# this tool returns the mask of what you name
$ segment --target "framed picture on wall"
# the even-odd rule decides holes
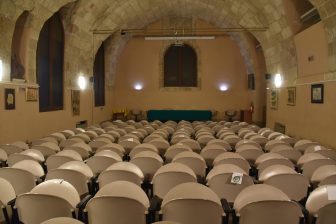
[[[323,104],[324,100],[324,85],[322,84],[315,84],[311,85],[311,103],[314,103]]]
[[[5,103],[5,109],[8,110],[14,110],[15,108],[15,89],[5,88],[5,99],[4,97]]]
[[[294,106],[296,105],[296,87],[288,87],[287,90],[287,105]]]
[[[78,90],[72,90],[71,93],[72,110],[72,112],[73,116],[77,116],[80,115],[80,91]]]
[[[275,109],[276,110],[278,106],[278,99],[277,90],[273,89],[275,90],[271,90],[270,95],[270,107],[271,109]]]
[[[27,87],[26,90],[26,101],[37,101],[38,99],[38,88],[31,87]]]

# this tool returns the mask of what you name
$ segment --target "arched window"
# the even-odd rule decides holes
[[[40,33],[38,41],[37,52],[37,78],[39,86],[39,108],[40,112],[49,111],[59,110],[63,109],[63,71],[64,49],[64,32],[61,20],[57,13],[50,18],[46,21]]]
[[[169,47],[166,51],[164,57],[164,87],[197,87],[197,55],[194,49],[188,45],[184,44],[182,45],[178,45],[174,44]]]
[[[104,43],[102,43],[96,55],[94,63],[94,70],[93,74],[94,78],[94,85],[95,101],[95,105],[96,107],[101,106],[105,106],[105,58]]]

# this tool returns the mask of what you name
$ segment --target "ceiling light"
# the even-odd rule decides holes
[[[1,59],[0,60],[0,81],[2,81],[3,77],[3,63]]]
[[[283,82],[281,74],[275,74],[274,80],[274,84],[276,88],[278,88],[282,86],[282,82]]]
[[[77,83],[79,88],[82,90],[86,89],[87,83],[87,82],[86,78],[82,75],[81,74],[78,78]]]
[[[134,85],[134,89],[139,91],[143,89],[143,85],[141,83],[137,83]]]
[[[223,92],[227,91],[228,89],[228,85],[226,84],[222,84],[219,86],[219,90]]]

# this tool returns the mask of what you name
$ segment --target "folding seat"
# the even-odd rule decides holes
[[[0,145],[0,149],[4,150],[6,152],[7,156],[8,156],[15,153],[19,153],[23,151],[24,149],[21,148],[17,146],[8,144],[4,144],[6,145]]]
[[[97,153],[101,151],[108,150],[108,151],[112,151],[116,153],[122,158],[125,154],[125,150],[121,145],[114,143],[109,143],[111,144],[104,145],[104,146],[97,149],[96,152]]]
[[[104,137],[98,137],[94,139],[87,144],[93,149],[91,150],[95,151],[99,148],[111,143],[113,142],[109,139]]]
[[[280,136],[284,135],[283,134],[279,132],[274,132],[270,134],[270,136],[269,134],[267,138],[270,140],[273,140]]]
[[[68,182],[72,185],[73,185],[82,199],[85,196],[90,193],[91,186],[91,180],[93,177],[93,173],[89,166],[83,162],[81,161],[72,161],[64,164],[59,167],[48,172],[46,176],[46,180],[57,179],[62,179]]]
[[[76,190],[72,185],[67,182],[63,180],[57,180],[49,180],[42,183],[33,188],[30,192],[23,194],[19,195],[16,200],[15,204],[20,222],[27,224],[33,224],[40,223],[46,220],[56,217],[76,217],[75,211],[76,205],[80,202],[80,198]]]
[[[73,146],[73,144],[80,142],[84,143],[82,142],[85,142],[81,139],[77,138],[70,139],[70,137],[73,137],[71,136],[70,135],[69,139],[63,140],[64,141],[60,142],[59,147],[62,149],[68,147]]]
[[[324,165],[317,168],[313,173],[310,182],[315,186],[319,186],[332,184],[336,184],[336,165]]]
[[[84,223],[76,219],[67,217],[56,217],[58,218],[53,218],[45,221],[40,224],[84,224]]]
[[[8,166],[12,166],[16,163],[23,160],[31,160],[36,161],[42,164],[45,160],[43,155],[40,151],[33,149],[28,149],[20,153],[16,153],[12,154],[8,157],[7,162]]]
[[[231,145],[227,142],[225,140],[217,139],[213,139],[209,141],[207,145],[215,144],[223,146],[227,151],[232,151]]]
[[[200,144],[195,140],[193,139],[183,139],[185,140],[181,140],[180,143],[182,143],[190,147],[194,152],[198,152],[198,154],[201,150]]]
[[[180,184],[188,182],[197,182],[197,178],[195,174],[192,169],[185,165],[180,163],[169,163],[159,168],[155,174],[154,175],[152,180],[153,188],[153,192],[157,197],[162,199],[167,193],[170,190],[177,185]]]
[[[247,173],[249,173],[250,167],[251,169],[250,165],[247,160],[243,158],[243,157],[236,153],[230,152],[224,152],[216,157],[213,162],[214,167],[220,164],[232,164],[237,166],[244,170]]]
[[[288,143],[284,142],[281,140],[270,140],[265,144],[264,148],[266,152],[271,152],[272,150],[275,146],[280,146],[292,148]]]
[[[102,187],[92,199],[90,199],[86,206],[85,211],[87,214],[88,223],[93,224],[110,224],[113,219],[113,223],[114,223],[135,224],[133,223],[146,224],[146,214],[149,207],[149,201],[146,195],[140,187],[133,183],[125,181],[116,181]]]
[[[253,179],[249,176],[247,172],[241,168],[233,164],[219,164],[212,169],[208,174],[206,178],[207,186],[211,189],[217,194],[219,198],[224,199],[230,204],[232,204],[239,193],[245,188],[249,186],[254,184]],[[240,177],[241,182],[237,184],[237,182],[231,178],[235,176]]]
[[[70,130],[64,130],[59,133],[62,133],[66,138],[67,140],[70,136],[74,136],[75,135],[74,131]]]
[[[150,141],[149,142],[149,143],[155,145],[158,150],[160,155],[163,156],[168,148],[170,147],[170,145],[168,141],[162,138],[156,138]]]
[[[119,139],[118,145],[119,144],[125,149],[125,153],[128,154],[129,154],[132,149],[136,146],[140,144],[139,140],[135,138],[128,138],[124,140],[119,141],[121,140]]]
[[[226,130],[221,132],[221,133],[218,137],[218,139],[223,139],[228,136],[232,136],[230,135],[236,136],[236,134],[230,129]],[[218,133],[217,134],[218,136]]]
[[[63,133],[59,132],[56,132],[51,134],[47,137],[51,137],[56,139],[58,143],[59,143],[64,140],[66,140],[66,138]]]
[[[144,128],[149,134],[151,134],[156,130],[151,126],[149,125],[145,125]]]
[[[12,200],[16,198],[16,196],[15,191],[10,182],[5,179],[0,177],[0,190],[1,188],[0,195],[0,206],[2,210],[0,214],[0,223],[5,223],[10,224],[12,216],[10,207],[6,204]]]
[[[131,158],[130,162],[138,166],[142,172],[144,176],[144,181],[151,182],[154,175],[157,170],[163,165],[163,161],[161,157],[155,152],[149,151],[144,151],[138,153]]]
[[[100,188],[112,182],[117,181],[128,181],[138,185],[139,187],[143,183],[144,177],[143,173],[142,173],[141,169],[134,164],[129,162],[117,162],[110,166],[99,174],[97,182],[98,182]]]
[[[324,150],[320,150],[315,152],[319,154],[320,154],[326,157],[327,158],[328,158],[332,159],[336,161],[336,151],[332,149],[328,149]]]
[[[308,154],[304,154],[298,159],[297,164],[300,167],[302,167],[304,164],[313,160],[321,159],[325,159],[326,157],[318,153],[306,153]]]
[[[258,147],[254,145],[253,145],[243,144],[245,145],[241,145],[235,149],[237,154],[238,154],[248,161],[251,165],[254,165],[257,158],[263,154],[265,154],[264,153],[260,146]]]
[[[284,193],[280,190],[272,186],[264,184],[258,184],[247,187],[239,193],[235,200],[234,204],[234,208],[236,213],[236,222],[239,218],[239,224],[298,224],[302,221],[303,217],[302,211],[300,206],[295,202],[291,201],[289,197]]]
[[[226,148],[221,145],[215,144],[209,144],[211,145],[207,145],[202,149],[200,154],[204,159],[205,160],[208,167],[212,167],[213,166],[213,162],[216,157],[221,154],[227,152]]]
[[[164,155],[166,163],[167,163],[171,162],[174,157],[178,154],[182,152],[186,152],[187,151],[192,152],[192,149],[188,146],[182,143],[177,143],[177,144],[170,146],[166,151]]]
[[[129,133],[128,133],[124,135],[119,138],[118,141],[119,142],[130,139],[134,139],[140,142],[141,141],[139,137],[137,135]]]
[[[29,145],[27,143],[23,141],[16,141],[10,144],[18,147],[24,150],[25,150],[29,149]]]
[[[73,136],[69,137],[69,139],[80,139],[86,143],[88,143],[92,140],[91,139],[87,134],[86,132],[81,132],[83,133],[79,133]]]
[[[121,162],[122,160],[122,158],[115,152],[108,150],[104,150],[99,152],[98,152],[87,160],[86,163],[91,169],[93,172],[95,176],[100,173],[107,168],[117,162]]]
[[[86,131],[82,128],[76,128],[72,130],[75,134],[77,134],[85,132]]]
[[[110,133],[104,133],[95,138],[95,140],[98,140],[103,139],[101,140],[106,141],[110,140],[111,142],[115,142],[116,138]],[[109,140],[106,140],[107,139]]]
[[[275,132],[269,129],[268,129],[266,130],[265,130],[259,133],[258,131],[258,135],[262,136],[266,138],[268,138],[269,135]]]
[[[297,141],[295,138],[290,137],[286,135],[283,135],[276,137],[275,140],[280,140],[289,144],[293,147]]]
[[[159,153],[157,148],[153,145],[149,143],[144,143],[139,145],[138,145],[134,147],[131,151],[129,155],[130,157],[131,158],[132,158],[138,153],[145,151],[150,151],[154,152],[158,154]]]
[[[190,139],[190,136],[186,134],[174,134],[171,139],[170,142],[171,145],[176,144],[183,140]]]
[[[251,124],[253,125],[248,125],[248,128],[257,133],[258,131],[259,133],[260,127],[256,125]]]
[[[295,169],[295,165],[288,159],[283,156],[276,153],[275,153],[269,152],[271,153],[266,153],[262,155],[257,158],[255,164],[257,168],[259,174],[263,172],[263,170],[270,166],[275,165],[283,165],[288,167],[294,170]]]
[[[6,166],[5,165],[5,164],[8,158],[6,151],[0,148],[0,167]]]
[[[209,128],[209,130],[203,130],[205,129],[198,131],[195,133],[195,139],[197,139],[201,137],[202,136],[212,136],[215,134],[211,132]]]
[[[97,127],[95,128],[90,129],[95,132],[96,132],[97,135],[100,136],[105,133],[105,130],[103,128]]]
[[[219,224],[223,223],[223,219],[225,216],[219,197],[210,189],[203,185],[196,183],[183,183],[173,188],[167,193],[163,199],[161,208],[162,218],[164,220],[170,220],[185,224],[205,224],[203,223]]]
[[[248,133],[244,135],[244,139],[247,140],[251,139],[253,136],[258,136],[258,134],[253,132],[252,133]]]
[[[91,130],[88,130],[83,133],[83,134],[87,135],[90,139],[91,140],[92,140],[96,137],[98,137],[98,135],[95,131]]]
[[[310,146],[317,145],[319,144],[316,142],[311,142],[313,141],[302,139],[304,140],[299,140],[295,143],[294,148],[296,150],[298,150],[302,152],[303,154],[305,150],[305,149]]]
[[[280,155],[283,156],[291,161],[295,164],[297,164],[298,161],[302,155],[302,154],[299,150],[295,150],[292,148],[280,146],[275,146],[272,150],[272,152]]]
[[[63,150],[65,151],[61,151],[54,155],[49,156],[46,160],[46,164],[48,172],[49,171],[53,169],[57,168],[61,165],[67,162],[72,161],[82,161],[82,157],[81,156],[78,152],[70,150]]]
[[[201,135],[198,139],[197,137],[197,142],[200,144],[201,148],[205,147],[208,143],[209,142],[214,139],[216,138],[212,135],[210,134],[207,135]]]
[[[200,180],[204,179],[206,172],[206,167],[207,169],[206,163],[203,157],[195,152],[186,151],[178,154],[173,158],[172,162],[182,163],[192,169],[198,178],[198,180]]]
[[[216,133],[216,137],[219,138],[224,134],[226,135],[227,134],[234,134],[232,135],[236,134],[230,129],[226,127],[225,127],[221,129]]]
[[[39,145],[43,143],[50,142],[54,142],[52,143],[58,144],[57,138],[56,140],[54,137],[47,136],[49,137],[44,137],[40,139],[36,139],[32,141],[31,145],[33,146],[35,145]]]
[[[148,143],[154,140],[158,139],[167,140],[167,139],[156,133],[153,133],[149,135],[144,138],[143,143]]]
[[[230,135],[223,138],[223,140],[224,140],[230,144],[233,149],[237,143],[241,140],[238,136],[234,135]]]
[[[72,146],[64,148],[63,149],[62,151],[74,151],[80,155],[82,159],[82,160],[86,160],[87,159],[91,156],[92,152],[87,150],[87,149],[82,147],[76,146]]]
[[[261,147],[264,147],[267,142],[269,141],[267,137],[262,136],[258,135],[254,135],[256,136],[251,136],[250,140],[257,142]]]
[[[304,153],[311,153],[318,152],[322,150],[328,150],[327,148],[321,145],[312,145],[307,147],[306,146]]]
[[[303,175],[298,173],[290,167],[282,165],[273,165],[264,169],[259,175],[259,179],[262,183],[270,185],[275,187],[279,189],[285,193],[290,199],[298,202],[304,200],[308,193],[309,184],[309,180]]]
[[[251,130],[246,128],[243,128],[238,131],[238,135],[240,138],[244,138],[245,135],[249,133],[256,133],[252,131]]]
[[[335,223],[336,205],[336,200],[335,196],[336,190],[336,186],[335,184],[333,185],[324,185],[319,187],[312,192],[311,193],[308,197],[306,204],[306,208],[309,212],[312,217],[312,224],[333,224]]]
[[[321,155],[323,157],[321,158],[315,158],[320,154],[312,153],[307,153],[300,157],[298,163],[300,166],[302,171],[302,174],[306,176],[310,180],[315,170],[324,165],[336,165],[336,161],[325,157]],[[309,156],[312,156],[310,159]]]
[[[262,150],[262,147],[256,142],[251,140],[244,139],[240,140],[240,141],[236,143],[235,147],[236,149],[243,146],[244,145],[252,145]]]

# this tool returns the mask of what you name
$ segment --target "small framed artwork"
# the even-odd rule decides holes
[[[311,85],[311,103],[314,103],[323,104],[324,100],[324,85],[322,84],[315,84]]]
[[[26,90],[26,101],[37,101],[38,99],[38,88],[31,87],[27,87]]]
[[[14,110],[15,108],[15,89],[5,88],[5,109],[8,110]]]
[[[270,101],[270,105],[271,109],[275,109],[276,110],[278,106],[278,99],[277,90],[271,90]]]
[[[287,105],[294,106],[296,105],[296,87],[288,87],[287,90]]]
[[[72,110],[72,112],[73,116],[77,116],[80,115],[80,91],[78,90],[72,90],[71,93]]]

